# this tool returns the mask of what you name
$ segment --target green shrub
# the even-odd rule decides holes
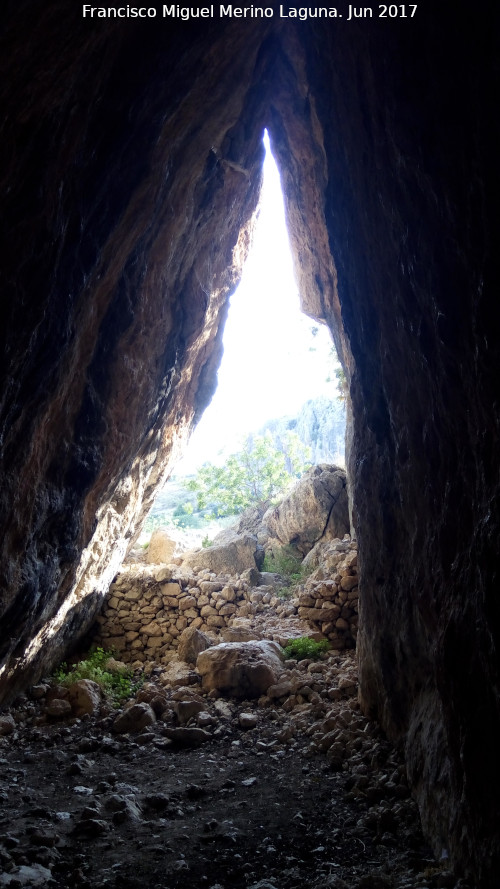
[[[196,493],[198,512],[210,507],[213,518],[239,514],[249,506],[269,500],[274,501],[282,497],[288,488],[310,465],[310,450],[303,445],[296,433],[286,433],[285,453],[276,446],[270,431],[260,435],[251,435],[247,438],[242,451],[230,455],[223,466],[206,462],[198,471],[195,478],[190,479],[186,485],[187,490]]]
[[[202,540],[202,547],[205,548],[209,548],[213,545],[213,541],[212,538],[211,540],[207,534]]]
[[[88,658],[68,667],[66,662],[61,663],[52,676],[59,684],[68,685],[82,679],[87,679],[96,682],[109,697],[117,704],[124,700],[133,696],[142,683],[138,682],[134,684],[132,680],[132,671],[128,668],[120,671],[106,668],[107,661],[114,656],[113,652],[103,650],[100,646],[89,653]]]
[[[206,527],[206,522],[203,517],[203,516],[198,513],[191,514],[179,515],[175,520],[176,522],[176,526],[181,529],[190,529],[199,530]]]
[[[309,637],[300,637],[296,639],[290,640],[284,648],[284,653],[287,658],[293,658],[297,660],[310,659],[318,659],[321,655],[329,649],[330,645],[327,639],[317,642]]]
[[[274,550],[265,554],[263,565],[261,570],[265,572],[279,573],[293,586],[300,582],[307,573],[307,571],[302,565],[302,557],[290,546],[285,546],[280,549]]]
[[[173,512],[173,517],[179,517],[193,514],[193,504],[188,501],[178,505]]]

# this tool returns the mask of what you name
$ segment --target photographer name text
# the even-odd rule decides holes
[[[274,18],[306,20],[319,18],[328,19],[344,19],[349,22],[354,19],[381,18],[413,18],[417,10],[417,4],[381,5],[370,7],[361,7],[350,5],[341,9],[336,7],[292,7],[281,5],[278,10],[271,7],[241,7],[220,4],[203,7],[184,7],[176,5],[164,5],[160,8],[127,6],[115,7],[96,7],[89,5],[82,5],[82,18],[116,18],[143,19],[160,17],[188,21],[193,19],[226,18],[241,19]]]

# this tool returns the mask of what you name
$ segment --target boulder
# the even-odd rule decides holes
[[[243,712],[239,714],[238,720],[239,724],[242,729],[247,730],[253,729],[257,726],[258,722],[258,718],[257,714],[248,712]]]
[[[139,732],[148,726],[156,723],[156,716],[151,706],[145,702],[135,703],[125,709],[118,715],[113,724],[113,731],[117,733]]]
[[[194,727],[175,727],[173,728],[167,727],[164,732],[165,736],[177,746],[182,747],[196,747],[208,741],[212,740],[212,735],[203,729]]]
[[[192,627],[188,627],[180,634],[177,652],[179,660],[183,662],[195,664],[198,656],[200,653],[210,647],[212,643],[209,637],[196,628]]]
[[[200,654],[197,661],[197,669],[202,677],[202,686],[207,691],[216,690],[238,698],[254,698],[264,694],[271,685],[275,684],[282,671],[282,651],[276,643],[266,640],[260,641],[236,642],[223,643],[210,648]]]
[[[225,543],[198,550],[185,554],[182,565],[183,571],[194,567],[207,569],[215,574],[230,575],[240,575],[249,568],[256,568],[258,559],[261,563],[263,554],[255,536],[248,533],[239,534],[233,532],[225,534]]]
[[[123,823],[126,821],[137,822],[141,820],[141,811],[137,803],[129,797],[122,794],[113,793],[107,799],[104,805],[106,810],[113,813],[113,822],[115,825]]]
[[[349,517],[345,470],[330,464],[319,464],[304,474],[291,491],[278,506],[267,511],[263,518],[263,524],[266,528],[272,541],[273,537],[282,546],[291,544],[303,555],[307,554],[319,540],[328,540],[342,537],[349,532]]]
[[[191,699],[189,700],[184,700],[176,701],[174,705],[174,711],[177,717],[179,724],[183,725],[189,721],[193,717],[206,710],[206,702]]]
[[[255,567],[251,567],[253,568],[248,569],[240,575],[240,579],[250,587],[258,586],[261,582],[261,572]]]
[[[199,676],[191,666],[184,662],[179,661],[178,658],[173,658],[161,675],[161,681],[164,686],[172,688],[178,688],[195,684],[199,681]]]
[[[86,679],[82,679],[72,683],[68,690],[68,701],[70,702],[72,711],[75,716],[80,717],[86,714],[95,715],[99,711],[101,700],[101,688],[96,682]]]
[[[261,639],[261,635],[256,631],[249,627],[235,625],[230,627],[222,628],[220,635],[224,642],[246,642]]]
[[[106,661],[104,667],[106,671],[117,672],[123,675],[127,674],[129,670],[129,666],[121,661],[117,660],[111,656]]]
[[[13,733],[15,730],[16,726],[15,722],[13,718],[10,714],[0,715],[0,736],[4,736]]]
[[[156,529],[152,534],[146,557],[146,561],[150,564],[155,564],[168,563],[174,554],[176,543],[168,534],[164,529]]]
[[[157,569],[154,573],[154,577],[157,582],[168,582],[172,580],[173,574],[173,570],[168,567],[164,567]]]
[[[59,699],[63,700],[68,698],[68,688],[62,685],[57,684],[49,686],[46,696],[46,704],[50,703],[53,699]]]
[[[47,703],[45,710],[45,714],[53,718],[63,718],[71,716],[72,712],[71,705],[67,699],[54,698]]]
[[[157,717],[161,717],[169,709],[169,701],[167,695],[158,691],[157,687],[153,685],[146,685],[140,690],[135,699],[137,703],[145,702],[149,704]]]
[[[218,532],[213,541],[214,545],[218,546],[230,542],[235,534],[240,535],[247,533],[257,536],[261,528],[262,519],[270,504],[270,501],[265,501],[258,504],[253,505],[244,510],[233,525]]]

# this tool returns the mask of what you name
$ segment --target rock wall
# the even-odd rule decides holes
[[[343,541],[335,540],[318,544],[306,557],[303,564],[306,570],[316,567],[297,591],[297,615],[328,639],[332,648],[338,650],[355,647],[358,633],[359,591],[357,540],[351,540],[347,534]]]
[[[338,651],[354,647],[358,623],[358,588],[356,543],[347,539],[319,545],[309,558],[310,576],[290,594],[283,596],[283,580],[277,583],[275,576],[249,569],[241,575],[218,575],[204,567],[194,567],[188,572],[185,567],[149,565],[132,562],[126,565],[111,585],[91,633],[92,642],[108,650],[114,650],[125,663],[168,664],[177,650],[182,632],[188,628],[195,628],[228,641],[264,636],[284,644],[288,638],[315,633],[329,640],[332,648]]]
[[[354,425],[348,466],[353,487],[354,523],[359,543],[360,601],[359,656],[361,697],[365,712],[378,717],[390,736],[405,744],[409,772],[426,830],[438,855],[448,855],[476,886],[494,887],[500,872],[499,800],[500,796],[500,722],[498,568],[497,541],[500,528],[498,438],[498,367],[500,339],[496,298],[496,263],[489,245],[496,212],[488,159],[499,130],[487,97],[496,77],[490,35],[499,22],[470,20],[464,6],[444,3],[406,30],[364,30],[357,55],[349,55],[339,30],[317,34],[316,55],[308,55],[309,84],[323,80],[326,49],[334,60],[327,89],[313,90],[323,130],[329,177],[324,196],[330,243],[335,260],[343,327],[352,357],[347,361]],[[355,109],[351,88],[356,83]]]
[[[489,100],[496,80],[497,7],[472,15],[465,3],[419,4],[414,19],[295,22],[267,20],[182,22],[83,21],[80,6],[57,0],[5,3],[0,61],[2,120],[0,179],[3,212],[0,388],[1,698],[6,699],[50,666],[92,619],[157,486],[163,482],[182,442],[213,391],[227,296],[237,277],[258,192],[262,126],[267,123],[281,170],[301,297],[307,312],[330,325],[347,373],[354,417],[349,458],[360,563],[360,681],[364,709],[378,716],[389,735],[405,744],[410,775],[428,835],[480,889],[491,889],[500,870],[498,823],[500,724],[498,566],[497,543],[500,524],[497,267],[490,234],[495,231],[498,119]]]
[[[207,571],[189,575],[175,574],[168,567],[134,565],[122,571],[111,586],[101,614],[97,619],[98,630],[93,635],[93,641],[107,649],[115,649],[124,662],[140,662],[169,663],[169,654],[177,650],[179,634],[190,626],[205,632],[218,633],[233,622],[235,617],[245,618],[256,613],[271,601],[272,593],[267,589],[252,596],[249,592],[249,584],[241,578],[218,577]]]
[[[10,696],[57,661],[74,637],[88,627],[149,506],[214,390],[228,295],[236,284],[246,252],[260,183],[262,156],[262,102],[255,90],[259,50],[268,25],[253,30],[210,23],[156,27],[155,23],[82,21],[81,6],[55,0],[45,4],[29,1],[5,16],[0,99],[6,115],[2,141],[3,268],[5,287],[0,313],[2,336],[0,423],[2,450],[0,514],[1,580],[0,699]]]
[[[288,416],[268,421],[261,431],[271,433],[276,447],[285,453],[287,449],[287,440],[286,436],[288,432],[295,433],[303,444],[310,448],[310,460],[311,464],[327,463],[344,465],[345,453],[346,413],[345,405],[340,403],[335,393],[331,399],[324,395],[309,400],[303,404],[296,416],[292,417]]]

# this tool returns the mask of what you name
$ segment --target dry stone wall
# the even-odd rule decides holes
[[[107,648],[114,648],[125,662],[140,660],[154,660],[159,663],[168,663],[178,643],[178,636],[188,627],[194,627],[206,632],[217,633],[234,622],[235,618],[247,618],[260,610],[274,598],[268,589],[250,593],[248,583],[241,577],[217,576],[206,570],[187,575],[175,574],[170,567],[131,564],[119,575],[111,586],[102,612],[97,621],[98,630],[94,640]]]
[[[189,626],[211,635],[227,637],[227,628],[280,638],[316,633],[329,639],[333,649],[354,648],[357,629],[358,594],[357,590],[356,543],[347,536],[343,541],[335,540],[312,552],[307,567],[314,567],[313,572],[292,597],[276,584],[275,576],[260,574],[254,569],[239,576],[217,575],[205,569],[194,568],[186,574],[177,566],[147,565],[143,563],[129,563],[111,585],[93,632],[93,641],[107,649],[114,649],[125,663],[142,662],[169,663],[177,649],[180,635]],[[281,635],[274,622],[272,634],[267,619],[270,615],[284,622]]]
[[[298,597],[298,616],[329,639],[332,649],[354,648],[358,630],[358,604],[357,542],[346,535],[343,541],[337,540],[316,546],[304,561],[306,567],[317,566],[306,582],[301,588]]]

